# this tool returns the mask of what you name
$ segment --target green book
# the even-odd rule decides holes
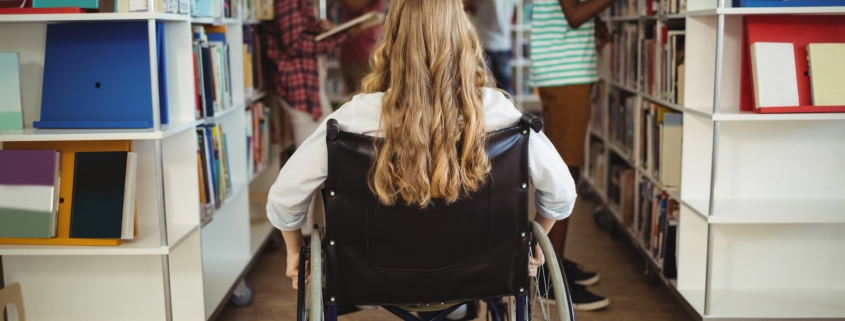
[[[33,8],[56,8],[73,7],[77,7],[87,9],[99,9],[99,0],[33,0],[32,4]]]

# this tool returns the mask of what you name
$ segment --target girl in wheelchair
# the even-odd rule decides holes
[[[373,196],[383,206],[401,205],[426,208],[435,203],[452,204],[484,187],[490,176],[492,166],[485,143],[489,133],[517,125],[523,115],[506,93],[490,87],[490,79],[481,45],[460,0],[393,0],[378,45],[370,59],[374,71],[364,79],[361,93],[356,94],[326,119],[335,121],[341,131],[378,138],[381,143],[374,147],[367,184]],[[284,166],[269,193],[267,215],[272,224],[282,232],[287,248],[287,275],[296,289],[299,273],[299,253],[304,241],[300,228],[305,224],[308,209],[315,192],[325,183],[328,174],[327,127],[324,122],[297,150]],[[528,177],[535,188],[536,221],[547,233],[556,221],[569,217],[577,197],[574,182],[564,161],[544,134],[540,132],[528,135]],[[527,272],[533,277],[545,260],[541,250],[534,248]]]

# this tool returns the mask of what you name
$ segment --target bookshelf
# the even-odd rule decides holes
[[[260,171],[250,173],[245,128],[252,121],[245,116],[249,107],[260,100],[274,107],[274,97],[259,89],[247,88],[244,78],[243,27],[261,25],[260,18],[241,9],[242,18],[199,18],[184,14],[156,12],[0,15],[0,52],[21,52],[24,129],[0,132],[0,142],[83,141],[130,140],[138,157],[136,195],[139,235],[117,246],[0,245],[3,279],[6,284],[20,282],[24,290],[28,318],[34,320],[80,319],[117,320],[212,320],[241,281],[245,273],[267,244],[274,229],[264,215],[263,208],[250,206],[251,182],[274,179],[268,176],[279,172],[268,168],[280,166],[277,160],[263,164]],[[163,22],[167,60],[166,81],[169,124],[160,124],[158,90],[154,90],[151,108],[156,120],[154,127],[145,129],[33,129],[33,120],[39,120],[47,25],[58,23],[95,23],[108,21],[147,21],[150,40],[155,38],[155,23]],[[192,54],[192,26],[225,26],[229,49],[232,104],[207,118],[196,118]],[[212,123],[222,124],[225,129],[231,180],[231,193],[221,207],[215,210],[210,221],[202,222],[198,187],[197,132],[193,129]],[[154,83],[158,75],[156,58],[135,63],[149,64]],[[290,145],[287,139],[274,150]],[[150,41],[152,54],[155,41]]]
[[[686,39],[695,39],[685,43],[684,101],[675,103],[649,92],[643,84],[613,78],[611,60],[615,56],[611,48],[605,48],[599,59],[600,81],[594,100],[593,120],[585,147],[588,156],[584,178],[589,189],[604,204],[618,229],[646,259],[648,280],[664,284],[696,320],[726,320],[845,319],[845,255],[843,250],[845,226],[845,171],[840,166],[845,150],[845,113],[760,114],[740,110],[740,65],[744,17],[752,15],[836,15],[845,17],[843,7],[735,8],[728,3],[699,0],[689,0],[686,4],[687,12],[667,15],[640,15],[610,16],[609,11],[605,18],[612,30],[622,30],[624,25],[636,26],[636,40],[641,41],[656,22],[682,24]],[[610,163],[625,166],[635,173],[634,188],[647,181],[679,204],[676,277],[666,277],[662,272],[663,267],[634,228],[625,223],[624,213],[629,210],[612,201],[608,192],[612,184]],[[654,103],[683,115],[681,170],[681,186],[667,186],[646,167],[642,158],[644,129],[642,108]],[[633,108],[633,143],[627,148],[616,142],[608,125],[608,104],[616,91],[634,96],[634,102],[625,108]],[[645,53],[638,49],[630,53],[641,63]],[[638,78],[648,71],[639,64],[634,66]],[[639,197],[634,197],[634,214],[642,205]]]

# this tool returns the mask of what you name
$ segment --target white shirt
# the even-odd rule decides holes
[[[511,21],[517,2],[516,0],[476,0],[476,10],[473,21],[480,40],[484,49],[495,51],[503,51],[512,49],[511,25]]]
[[[325,181],[328,169],[328,159],[326,141],[326,123],[328,119],[337,119],[341,131],[372,136],[384,136],[379,127],[383,93],[359,94],[328,117],[308,139],[306,139],[284,166],[269,193],[267,208],[268,218],[275,227],[284,231],[299,230],[306,222],[305,218],[314,193]],[[572,212],[576,197],[575,185],[567,166],[553,145],[543,133],[533,133],[529,134],[529,150],[528,161],[530,180],[536,188],[535,201],[538,213],[546,218],[560,220],[569,216]],[[522,115],[512,102],[500,92],[489,88],[483,88],[484,116],[486,131],[490,132],[513,126],[518,123]]]

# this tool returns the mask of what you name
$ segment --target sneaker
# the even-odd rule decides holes
[[[570,295],[572,302],[572,306],[574,310],[583,311],[591,311],[601,309],[609,306],[610,301],[606,298],[595,294],[587,290],[585,286],[576,284],[570,284],[569,287]],[[556,306],[555,296],[554,292],[550,287],[548,294],[544,293],[547,292],[542,288],[538,290],[543,302],[551,306]]]
[[[591,311],[601,309],[609,306],[609,299],[592,293],[586,289],[586,286],[575,284],[570,286],[570,293],[574,310],[581,311]]]
[[[565,273],[567,280],[571,283],[587,286],[593,285],[599,282],[600,278],[599,274],[595,272],[583,271],[583,266],[575,262],[563,258],[562,260],[563,272]]]

